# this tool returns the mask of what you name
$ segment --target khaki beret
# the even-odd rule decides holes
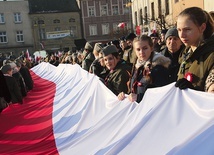
[[[104,56],[108,56],[110,54],[114,53],[118,53],[118,51],[115,45],[109,45],[105,47],[104,47],[102,51],[103,55]]]
[[[93,51],[94,45],[92,42],[86,42],[84,49],[86,49],[90,51]]]
[[[98,52],[98,53],[102,50],[103,46],[103,44],[101,43],[95,43],[94,50]]]

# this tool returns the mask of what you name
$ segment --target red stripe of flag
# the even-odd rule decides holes
[[[41,78],[32,72],[31,72],[34,83],[34,89],[29,92],[22,105],[16,104],[11,105],[3,111],[0,115],[0,154],[28,155],[33,154],[58,154],[53,133],[52,117],[53,105],[53,101],[56,89],[56,85],[54,83]]]

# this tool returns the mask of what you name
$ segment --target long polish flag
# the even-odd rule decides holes
[[[57,67],[53,66],[48,63],[41,63],[30,70],[34,81],[34,89],[29,92],[22,105],[16,104],[11,105],[4,110],[0,115],[0,155],[35,155],[39,154],[44,155],[53,155],[57,154],[66,155],[113,155],[117,154],[126,155],[191,155],[214,155],[214,95],[208,93],[191,90],[180,90],[174,87],[174,83],[163,87],[148,89],[143,100],[139,104],[135,103],[131,103],[126,99],[122,101],[118,101],[117,97],[109,90],[105,86],[96,76],[85,71],[77,65],[61,64]]]

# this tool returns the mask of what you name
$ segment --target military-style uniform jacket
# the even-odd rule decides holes
[[[92,52],[86,52],[88,53],[83,53],[85,56],[82,62],[82,68],[87,71],[89,71],[90,67],[92,63],[95,59],[95,58]]]
[[[98,61],[101,59],[98,58],[96,59],[92,62],[92,63],[90,67],[89,72],[94,74],[103,79],[105,79],[106,75],[107,74],[103,74],[103,71],[105,71],[105,67],[101,66],[100,62]]]
[[[121,92],[128,93],[128,83],[130,78],[131,68],[125,61],[119,61],[114,70],[111,70],[107,76],[105,80],[105,85],[116,95],[117,95]]]
[[[163,86],[169,84],[169,76],[168,67],[170,63],[170,59],[166,57],[161,54],[157,53],[151,55],[150,59],[137,69],[138,68],[134,68],[134,69],[132,72],[132,76],[130,84],[131,84],[131,93],[133,93],[137,94],[137,102],[139,103],[142,99],[144,95],[147,88],[151,88]]]
[[[128,46],[124,51],[123,56],[123,60],[124,60],[129,64],[132,66],[135,62],[137,58],[136,54],[133,49],[132,47]]]
[[[181,63],[180,68],[178,74],[178,79],[184,78],[185,76],[189,75],[191,78],[192,83],[194,87],[194,89],[204,91],[205,83],[205,81],[209,73],[212,69],[214,66],[214,36],[212,36],[207,40],[206,40],[202,43],[197,48],[194,52],[190,49],[192,48],[186,48],[184,52],[180,55],[179,62]]]

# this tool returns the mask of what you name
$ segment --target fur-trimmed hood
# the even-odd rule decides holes
[[[153,67],[157,65],[161,65],[165,67],[166,68],[168,68],[171,62],[171,60],[163,55],[159,53],[155,52],[153,56],[152,63],[152,67]]]

